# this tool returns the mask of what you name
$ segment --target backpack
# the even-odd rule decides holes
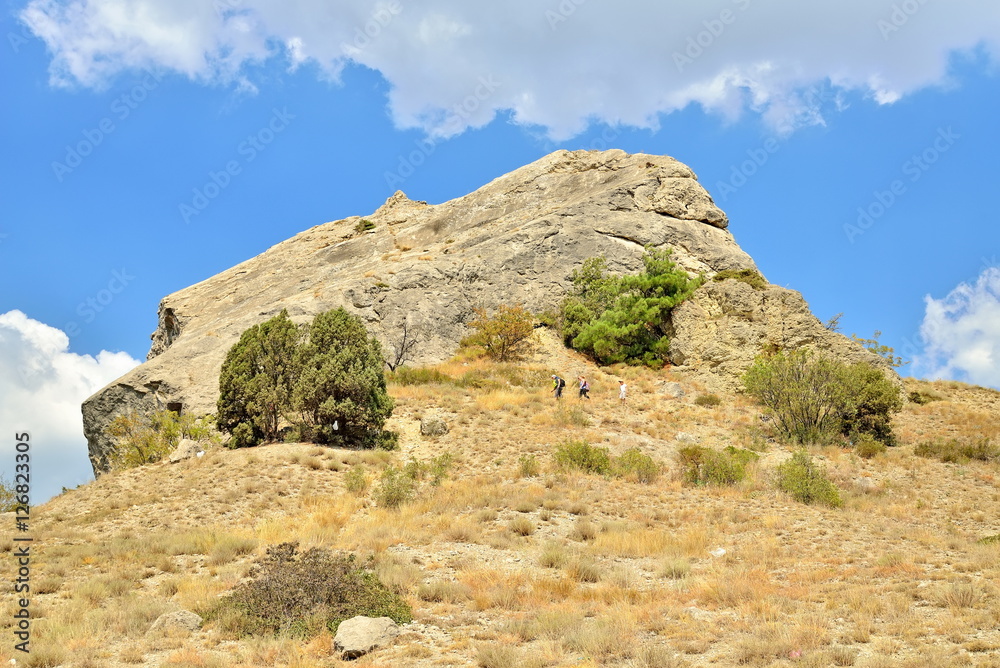
[[[566,384],[564,380],[562,378],[558,378],[557,381],[557,385],[558,389],[562,389],[564,388]]]

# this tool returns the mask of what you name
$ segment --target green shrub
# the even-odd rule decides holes
[[[356,233],[361,233],[372,230],[376,227],[374,223],[367,219],[361,219],[357,224],[354,229]]]
[[[756,270],[751,268],[737,270],[724,270],[717,273],[713,278],[714,281],[722,281],[728,279],[734,279],[738,281],[746,283],[756,290],[765,290],[769,285],[765,278]]]
[[[427,470],[429,477],[429,481],[432,486],[439,486],[447,476],[454,462],[454,454],[447,452],[432,459],[429,463]]]
[[[824,471],[816,465],[809,453],[804,450],[799,450],[789,459],[777,467],[777,485],[779,489],[788,493],[795,499],[806,504],[820,504],[835,508],[840,508],[843,504],[838,488],[825,476]]]
[[[417,483],[412,466],[409,471],[392,466],[388,466],[383,472],[378,485],[374,492],[374,497],[379,506],[390,508],[397,508],[413,499],[416,493]]]
[[[106,434],[115,442],[114,451],[108,456],[113,469],[126,469],[160,461],[176,448],[182,438],[187,438],[195,440],[217,439],[218,435],[210,426],[211,417],[199,417],[189,414],[179,415],[175,411],[158,410],[146,415],[135,410],[116,416],[106,428]]]
[[[957,439],[927,441],[917,444],[914,449],[914,454],[921,457],[934,458],[946,463],[963,463],[970,460],[987,461],[1000,460],[1000,448],[992,445],[988,439],[984,437],[971,442],[961,441]]]
[[[759,456],[751,451],[730,446],[721,451],[695,445],[682,447],[678,452],[678,461],[681,467],[683,480],[689,484],[702,485],[734,485],[746,478],[746,468],[749,463],[758,460]]]
[[[399,450],[399,434],[396,432],[388,430],[382,430],[376,439],[375,446],[378,449],[388,451]]]
[[[614,473],[618,476],[629,478],[642,483],[650,483],[656,480],[661,472],[661,466],[651,457],[643,453],[637,448],[632,448],[625,451],[613,460]]]
[[[722,401],[716,394],[704,394],[696,397],[694,401],[695,405],[706,407],[715,407],[721,405]]]
[[[864,433],[858,436],[854,443],[854,450],[857,455],[864,459],[870,459],[884,453],[887,449],[886,445],[869,434]]]
[[[658,249],[648,245],[643,259],[644,269],[639,275],[614,276],[608,273],[604,258],[590,258],[571,276],[573,285],[570,294],[561,304],[562,335],[566,344],[588,355],[601,364],[625,363],[660,368],[667,359],[669,350],[668,321],[671,310],[692,294],[701,283],[701,279],[692,279],[670,260],[670,249]]]
[[[585,441],[579,440],[569,440],[557,446],[554,454],[555,460],[558,466],[565,469],[576,469],[588,473],[603,475],[611,474],[612,464],[610,453],[607,448],[591,445]]]
[[[259,559],[249,573],[249,581],[242,583],[209,614],[210,618],[225,619],[244,635],[267,634],[283,634],[300,637],[317,633],[325,628],[334,633],[340,622],[358,615],[377,617],[386,616],[401,624],[412,620],[412,612],[406,602],[382,583],[369,566],[358,566],[354,555],[339,555],[322,548],[315,548],[299,553],[297,543],[284,543],[269,548],[265,556]],[[234,616],[240,621],[233,623]]]
[[[467,347],[481,347],[488,357],[500,363],[519,359],[529,352],[535,339],[534,326],[534,316],[520,305],[510,306],[502,303],[491,315],[485,308],[474,308],[475,318],[468,324],[475,332],[461,341],[461,345]]]
[[[759,358],[743,377],[745,389],[772,413],[778,433],[792,441],[804,444],[833,442],[842,436],[854,437],[867,433],[890,446],[894,441],[890,422],[892,413],[901,410],[902,402],[900,390],[878,369],[862,363],[849,365],[823,357],[817,357],[801,349],[789,353],[781,352],[772,356]]]
[[[359,465],[355,465],[345,474],[344,483],[345,489],[350,492],[356,494],[362,494],[368,489],[369,483],[367,475],[363,466]]]
[[[534,477],[539,474],[540,468],[537,459],[533,453],[528,455],[524,455],[519,458],[519,473],[520,477]]]

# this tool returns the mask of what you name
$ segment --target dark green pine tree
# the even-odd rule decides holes
[[[361,320],[341,308],[316,315],[308,330],[308,342],[299,348],[296,358],[299,375],[293,390],[292,401],[312,439],[318,442],[331,442],[372,448],[382,435],[382,429],[393,408],[393,401],[386,390],[381,347],[376,338],[369,337]]]
[[[217,423],[220,430],[232,433],[231,447],[244,447],[278,439],[280,421],[290,406],[292,391],[298,376],[295,355],[301,339],[301,331],[289,318],[285,309],[278,316],[246,330],[228,353],[220,374],[220,395],[217,405]]]

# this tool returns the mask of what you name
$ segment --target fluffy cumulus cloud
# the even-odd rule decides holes
[[[225,82],[252,91],[252,65],[276,59],[292,70],[310,61],[334,81],[348,62],[378,70],[391,85],[390,108],[396,124],[446,136],[488,123],[500,111],[509,112],[517,123],[543,127],[554,140],[574,136],[594,121],[655,129],[659,116],[695,103],[730,118],[749,111],[760,114],[781,130],[823,122],[823,115],[837,108],[843,91],[859,91],[880,104],[891,103],[920,88],[947,82],[949,59],[957,53],[979,50],[994,58],[1000,45],[1000,4],[993,0],[847,0],[819,3],[790,0],[634,1],[617,3],[595,0],[517,0],[476,4],[461,0],[341,0],[31,0],[20,16],[52,52],[51,76],[53,83],[102,87],[119,72],[130,68],[164,68],[204,82]]]
[[[24,313],[14,310],[0,315],[0,418],[0,469],[8,481],[12,478],[14,434],[30,432],[32,502],[43,502],[66,486],[71,487],[92,478],[82,423],[81,402],[97,390],[140,363],[125,353],[100,352],[96,357],[68,352],[69,338],[64,332],[27,317]]]
[[[1000,267],[992,267],[983,271],[974,284],[962,283],[941,299],[925,297],[926,307],[925,316],[921,329],[921,338],[924,344],[924,354],[917,359],[920,370],[931,376],[957,379],[1000,389]]]

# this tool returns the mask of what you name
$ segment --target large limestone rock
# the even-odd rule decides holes
[[[390,618],[386,617],[374,618],[363,616],[357,616],[339,623],[334,642],[335,649],[343,660],[353,660],[361,657],[377,648],[386,646],[394,640],[399,634],[399,626]]]
[[[246,328],[287,309],[292,319],[303,323],[322,311],[341,306],[358,315],[390,351],[404,320],[420,341],[411,361],[424,364],[448,358],[464,335],[474,306],[519,302],[534,312],[555,307],[568,289],[571,272],[591,256],[605,257],[612,272],[639,271],[644,245],[669,246],[677,263],[689,272],[711,275],[725,269],[756,268],[752,259],[740,249],[727,229],[728,221],[689,168],[670,157],[608,151],[559,151],[495,180],[470,194],[436,206],[411,200],[399,191],[368,218],[375,226],[371,231],[356,231],[362,217],[352,217],[311,228],[222,273],[162,299],[148,361],[93,395],[83,405],[84,427],[95,474],[107,470],[110,443],[103,430],[121,412],[162,408],[198,413],[215,412],[219,372],[226,353]],[[754,344],[773,340],[791,317],[799,334],[787,340],[830,342],[797,293],[772,287],[765,301],[724,283],[722,289],[711,284],[675,316],[674,362],[695,373],[731,374],[755,354]],[[707,313],[725,316],[717,323],[701,322]],[[737,350],[743,339],[748,349]]]

